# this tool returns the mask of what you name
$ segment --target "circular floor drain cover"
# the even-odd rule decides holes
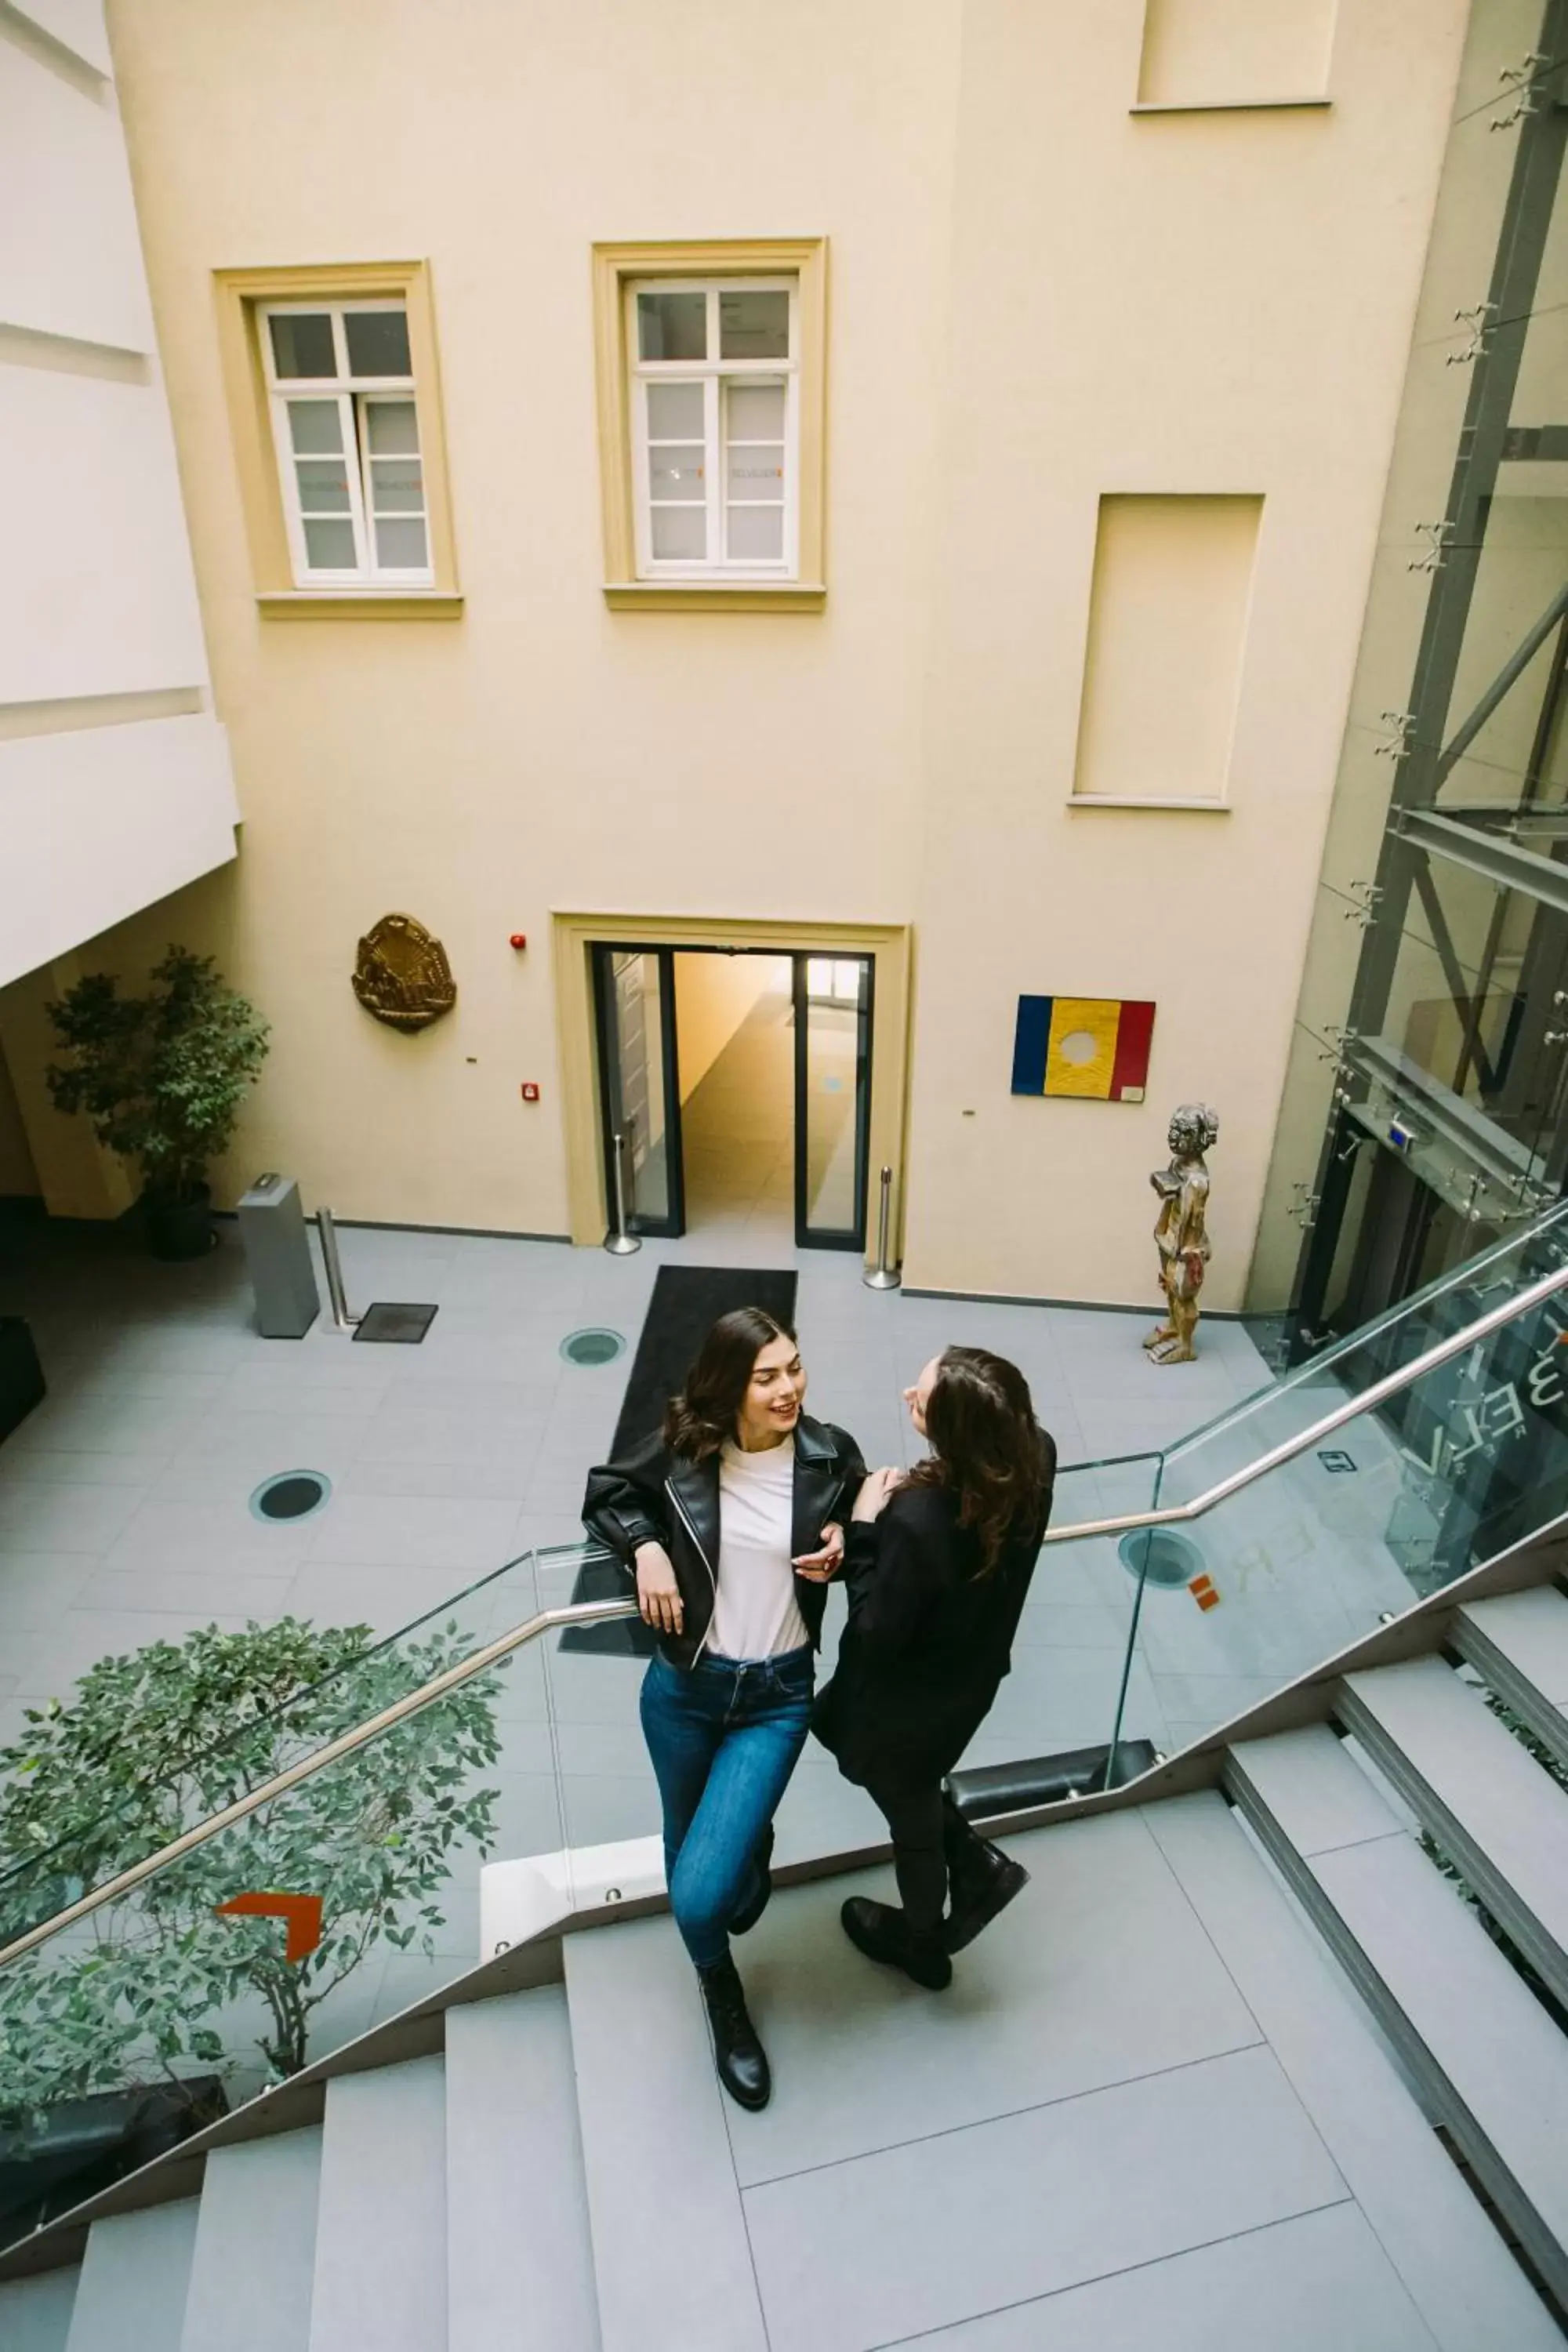
[[[562,1344],[560,1352],[568,1361],[584,1366],[598,1366],[613,1361],[623,1351],[626,1343],[623,1336],[610,1328],[586,1328],[572,1333]]]
[[[262,1483],[250,1496],[250,1509],[255,1516],[266,1521],[294,1521],[316,1511],[323,1506],[331,1494],[331,1482],[324,1474],[312,1471],[293,1471],[274,1475]]]
[[[1144,1576],[1149,1584],[1171,1588],[1185,1586],[1205,1570],[1205,1559],[1197,1545],[1187,1537],[1167,1530],[1131,1530],[1121,1538],[1118,1547],[1120,1560],[1133,1577]]]

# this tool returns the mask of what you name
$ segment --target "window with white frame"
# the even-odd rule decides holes
[[[300,585],[349,583],[417,586],[433,583],[427,514],[406,312],[402,304],[384,300],[268,304],[259,310],[260,341],[295,579]]]
[[[809,1001],[816,1003],[839,1003],[856,1005],[859,1001],[862,970],[861,959],[830,959],[815,957],[807,959],[807,994]]]
[[[638,572],[645,579],[712,574],[794,579],[798,572],[798,280],[793,278],[631,280],[626,287],[632,399],[634,508]]]

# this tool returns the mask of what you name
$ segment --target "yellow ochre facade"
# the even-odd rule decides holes
[[[343,1218],[600,1239],[606,1221],[587,951],[593,940],[784,948],[876,958],[869,1171],[889,1164],[906,1282],[942,1291],[1137,1303],[1152,1291],[1152,1193],[1173,1106],[1197,1097],[1218,1109],[1207,1305],[1239,1307],[1253,1256],[1468,13],[1460,0],[804,0],[784,12],[745,0],[272,0],[255,9],[110,0],[109,30],[213,681],[242,815],[238,856],[89,943],[79,962],[135,971],[174,938],[212,953],[273,1024],[273,1050],[218,1191],[230,1202],[260,1168],[283,1168]],[[768,577],[639,577],[637,532],[686,526],[635,517],[637,288],[734,287],[788,288],[795,322],[788,394],[757,375],[791,437],[752,473],[789,478],[784,567]],[[261,356],[268,305],[384,298],[406,300],[429,552],[427,581],[301,589],[289,563]],[[1156,1003],[1151,1064],[1141,1104],[1011,1094],[1014,1011],[1024,994]],[[414,915],[446,945],[457,1010],[413,1035],[368,1018],[349,985],[358,940],[389,909]],[[47,1200],[52,1145],[33,1115],[27,1135]]]

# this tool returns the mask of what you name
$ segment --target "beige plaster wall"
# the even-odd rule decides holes
[[[909,1281],[1010,1293],[1132,1299],[1148,1292],[1148,1189],[1173,1103],[1200,1094],[1219,1106],[1212,1298],[1237,1304],[1256,1223],[1465,16],[1464,0],[1342,0],[1324,110],[1139,116],[1142,0],[800,0],[786,20],[757,0],[554,0],[522,11],[497,0],[273,0],[264,11],[111,0],[110,19],[216,688],[247,812],[238,877],[196,887],[110,944],[132,959],[177,935],[213,949],[273,1021],[276,1045],[228,1178],[282,1165],[345,1215],[561,1232],[568,1223],[548,918],[552,907],[918,925],[910,1129],[902,1201]],[[827,609],[816,616],[609,613],[603,604],[588,256],[594,239],[770,235],[828,236]],[[244,265],[416,257],[431,263],[464,618],[456,625],[269,624],[258,619],[220,379],[211,272]],[[1241,495],[1263,500],[1225,814],[1069,809],[1099,499],[1114,493]],[[1013,1100],[1007,1090],[1014,1004],[1020,991],[1153,997],[1159,1003],[1149,1100],[1141,1108]],[[460,991],[454,1015],[413,1039],[377,1027],[348,990],[356,938],[385,910],[415,913],[446,941]]]
[[[687,1101],[763,996],[771,990],[787,992],[792,982],[789,960],[758,955],[724,956],[705,952],[686,952],[674,957],[679,1087],[682,1104]]]

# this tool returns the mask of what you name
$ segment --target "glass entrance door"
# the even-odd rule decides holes
[[[865,1250],[866,1234],[873,962],[870,957],[830,958],[797,954],[794,961],[795,1113],[795,1237],[797,1245]]]
[[[599,944],[593,949],[595,1004],[599,1036],[606,1208],[614,1224],[617,1149],[629,1231],[670,1238],[685,1232],[672,951]]]

